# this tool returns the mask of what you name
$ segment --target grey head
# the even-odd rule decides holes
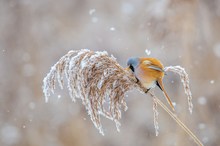
[[[129,58],[127,62],[127,66],[134,72],[134,69],[137,68],[138,64],[139,66],[140,59],[136,57],[131,57],[133,58]]]

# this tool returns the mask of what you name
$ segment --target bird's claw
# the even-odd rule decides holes
[[[146,95],[150,89],[147,89],[145,92]]]
[[[136,77],[135,76],[136,80],[136,83],[139,83],[139,79]]]

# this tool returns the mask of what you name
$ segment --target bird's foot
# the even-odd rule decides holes
[[[136,83],[139,83],[139,79],[135,77],[136,79]]]
[[[147,94],[150,89],[148,89],[144,92]]]

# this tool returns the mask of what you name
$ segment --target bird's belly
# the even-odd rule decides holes
[[[153,88],[156,86],[156,80],[155,80],[156,78],[150,74],[151,73],[144,71],[146,70],[137,69],[135,73],[135,75],[139,80],[144,87],[148,89]]]
[[[141,84],[147,89],[150,89],[155,87],[156,85],[155,81],[150,81],[152,82],[145,82]]]

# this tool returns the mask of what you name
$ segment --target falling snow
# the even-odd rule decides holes
[[[207,98],[203,96],[202,96],[198,98],[198,103],[201,105],[205,105],[207,102]]]
[[[92,9],[89,11],[89,15],[93,15],[96,11],[96,9]]]
[[[111,27],[110,30],[111,31],[115,31],[115,27]]]
[[[211,79],[210,84],[214,84],[215,82],[216,81],[212,80]]]
[[[151,51],[147,49],[146,48],[145,53],[149,56],[151,53]]]
[[[173,106],[176,107],[176,102],[172,102]]]
[[[91,19],[92,23],[97,23],[98,22],[98,18],[99,17],[95,16],[96,9],[90,9],[89,12],[90,17],[91,15]]]

